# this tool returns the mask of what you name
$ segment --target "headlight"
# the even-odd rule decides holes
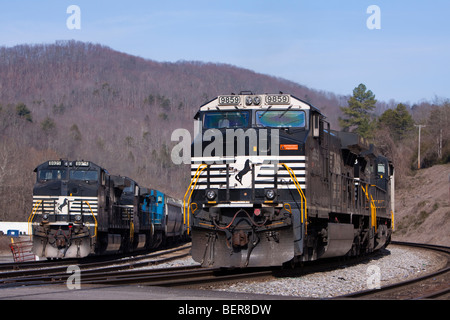
[[[75,222],[81,222],[82,218],[82,216],[80,215],[76,215],[75,218]]]
[[[42,216],[42,220],[48,220],[48,216],[49,218],[48,213],[43,213]]]
[[[251,96],[247,96],[245,100],[246,105],[249,106],[253,104],[256,105],[260,105],[261,101],[261,98],[258,96],[256,96],[252,98]]]
[[[209,201],[213,201],[216,198],[217,194],[215,190],[210,190],[212,189],[206,191],[206,196]]]
[[[265,194],[266,198],[270,200],[273,200],[274,199],[276,195],[274,190],[272,189],[266,189]]]

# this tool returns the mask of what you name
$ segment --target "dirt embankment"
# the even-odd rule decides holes
[[[397,187],[395,198],[395,229],[392,240],[418,242],[450,246],[450,164],[445,165],[437,165],[429,168],[416,171],[414,176],[408,177],[404,188],[398,189]]]

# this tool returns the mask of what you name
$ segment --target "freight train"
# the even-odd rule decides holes
[[[160,191],[139,186],[137,182],[127,177],[110,175],[107,170],[90,161],[49,160],[36,167],[36,182],[33,189],[33,208],[28,220],[32,237],[34,254],[40,257],[53,258],[81,258],[89,255],[123,253],[140,250],[156,248],[167,240],[176,240],[184,238],[186,234],[186,228],[183,222],[181,201],[168,196]]]
[[[191,146],[191,181],[184,198],[184,218],[190,226],[193,259],[204,266],[227,267],[275,266],[338,256],[355,256],[373,251],[389,245],[393,226],[394,190],[394,164],[358,134],[331,130],[325,116],[316,107],[290,94],[254,94],[250,91],[239,94],[222,95],[201,106],[195,117],[197,134]]]

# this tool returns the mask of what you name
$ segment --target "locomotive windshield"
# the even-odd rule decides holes
[[[73,180],[92,181],[97,181],[98,179],[98,173],[97,171],[83,170],[71,170],[70,173],[70,179]]]
[[[305,128],[305,113],[302,111],[292,111],[284,110],[270,111],[267,110],[263,111],[256,111],[256,125],[259,127],[276,127],[280,128],[287,127],[296,127]]]
[[[220,128],[240,128],[249,126],[249,111],[240,111],[224,112],[218,111],[216,112],[209,112],[205,113],[203,121],[203,125],[205,129]]]
[[[38,179],[39,181],[58,180],[65,180],[66,178],[66,170],[56,169],[51,169],[47,170],[39,170],[38,175]]]

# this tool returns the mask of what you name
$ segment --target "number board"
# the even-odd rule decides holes
[[[224,96],[219,96],[218,99],[218,104],[221,105],[236,105],[240,104],[240,96],[234,95],[226,95]]]
[[[61,166],[62,164],[63,163],[59,160],[50,160],[49,162],[48,160],[48,165],[51,166]]]
[[[266,95],[265,100],[266,104],[270,105],[277,104],[281,105],[290,103],[290,97],[289,95],[281,94],[272,94],[270,95]]]

